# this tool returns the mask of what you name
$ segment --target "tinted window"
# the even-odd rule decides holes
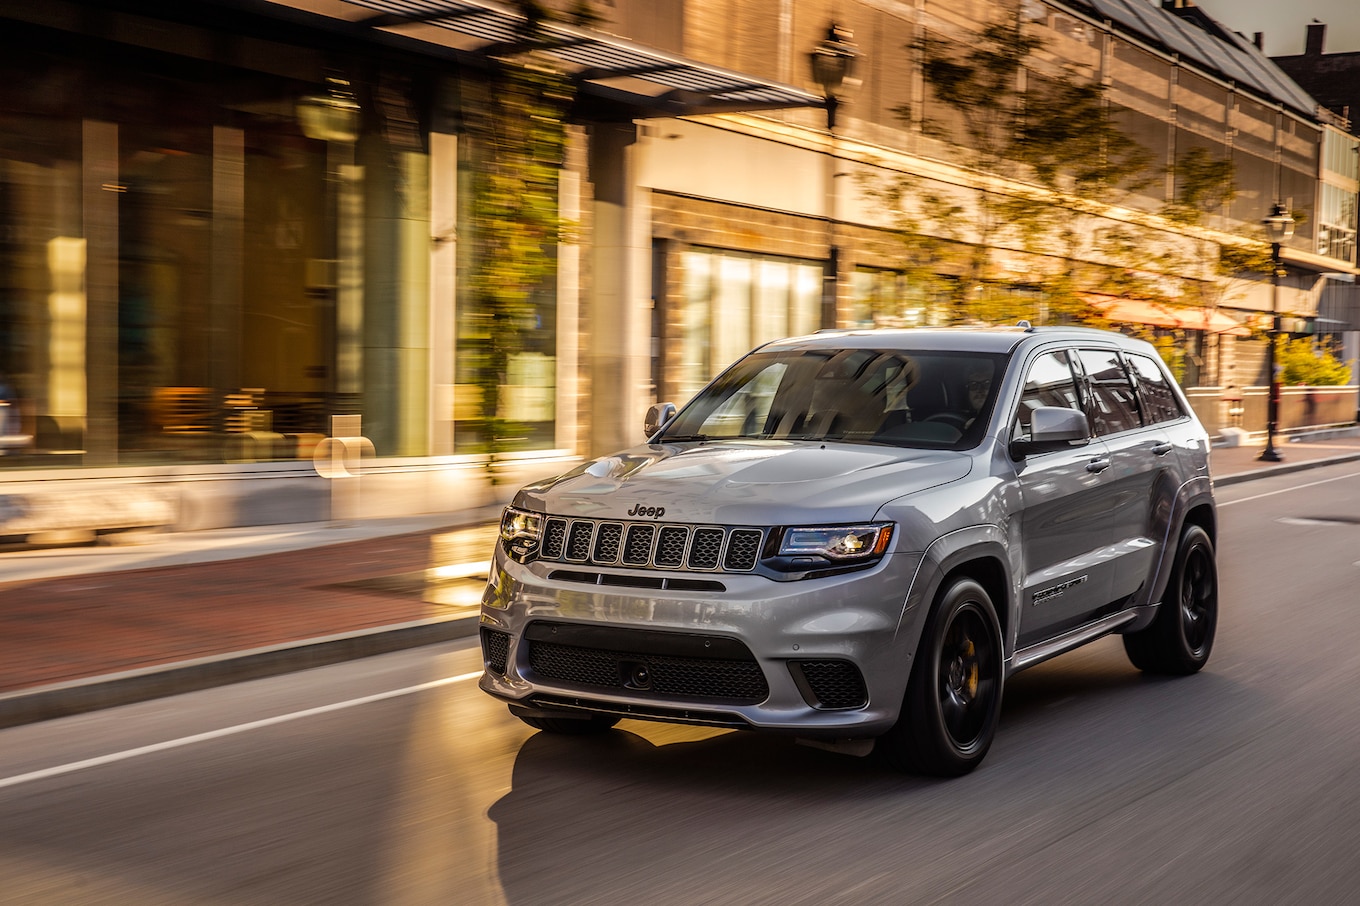
[[[1019,408],[1012,430],[1012,439],[1029,439],[1032,412],[1039,407],[1065,407],[1081,411],[1082,407],[1076,383],[1065,352],[1053,352],[1040,355],[1031,365],[1026,377]]]
[[[1178,419],[1184,414],[1174,391],[1163,369],[1153,360],[1147,357],[1131,353],[1126,357],[1136,378],[1138,395],[1146,422],[1152,424]]]
[[[1091,418],[1096,435],[1108,435],[1136,428],[1141,425],[1134,388],[1117,352],[1113,350],[1081,349],[1077,354],[1086,373],[1092,396]]]
[[[660,441],[697,441],[715,439],[828,440],[937,448],[962,449],[978,444],[993,408],[998,381],[1005,368],[1005,356],[964,352],[853,348],[849,349],[787,349],[756,352],[742,359],[694,398],[667,427]]]

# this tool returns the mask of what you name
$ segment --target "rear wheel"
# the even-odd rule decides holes
[[[1209,658],[1216,630],[1218,603],[1217,573],[1213,543],[1204,529],[1196,525],[1186,525],[1182,532],[1168,588],[1152,624],[1140,631],[1123,635],[1124,648],[1132,664],[1144,672],[1175,675],[1189,675],[1201,669]]]
[[[511,713],[529,726],[545,732],[566,735],[591,735],[605,732],[612,728],[621,718],[605,715],[593,715],[582,717],[552,717],[520,713],[512,708]]]
[[[990,747],[999,717],[1004,670],[1000,628],[991,599],[980,583],[967,578],[953,581],[934,606],[921,639],[905,697],[903,710],[896,725],[879,742],[888,763],[897,769],[942,776],[959,776],[976,768]]]

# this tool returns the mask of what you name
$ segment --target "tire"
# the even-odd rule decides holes
[[[973,579],[957,579],[939,596],[923,631],[898,722],[879,742],[889,765],[899,770],[945,777],[964,775],[978,766],[992,743],[999,717],[1004,677],[1004,659],[1000,629],[993,604],[985,589]]]
[[[1123,635],[1124,648],[1133,665],[1144,672],[1169,675],[1190,675],[1201,669],[1211,654],[1217,623],[1218,599],[1217,573],[1213,543],[1204,529],[1196,525],[1186,525],[1182,531],[1168,587],[1155,619],[1146,629]]]
[[[581,718],[560,718],[529,715],[517,713],[512,709],[512,714],[529,726],[545,732],[564,735],[593,735],[605,732],[617,724],[620,718],[606,715],[593,715]]]

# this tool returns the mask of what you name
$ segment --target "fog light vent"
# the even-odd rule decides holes
[[[796,684],[807,702],[814,707],[829,710],[844,710],[864,707],[867,703],[867,690],[862,675],[855,665],[847,661],[831,660],[790,661],[790,669]]]
[[[510,635],[504,632],[482,628],[480,634],[485,664],[491,672],[504,676],[507,672],[510,643]]]

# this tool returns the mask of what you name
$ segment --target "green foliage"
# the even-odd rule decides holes
[[[1092,313],[1077,288],[1090,288],[1094,277],[1076,264],[1093,233],[1089,210],[1093,202],[1113,202],[1146,180],[1150,154],[1116,127],[1101,85],[1060,73],[1041,74],[1026,65],[1043,40],[1025,31],[1018,17],[986,25],[973,43],[959,44],[928,34],[913,45],[932,97],[963,124],[962,163],[970,169],[1031,187],[1005,190],[980,185],[969,202],[921,191],[919,180],[904,177],[865,191],[895,213],[907,271],[953,274],[946,291],[953,321],[995,323],[1042,316],[1051,321],[1085,321]],[[996,250],[1003,246],[1028,252],[1030,261],[1042,263],[1019,279],[996,259]],[[922,117],[918,124],[926,135],[945,135],[944,125]],[[913,110],[904,107],[897,112],[911,125]]]
[[[1232,246],[1224,245],[1219,248],[1217,271],[1220,276],[1228,277],[1247,272],[1268,273],[1272,265],[1269,246]]]
[[[1285,340],[1277,349],[1277,361],[1281,369],[1281,383],[1288,385],[1321,386],[1343,386],[1349,384],[1352,370],[1340,361],[1328,350],[1316,348],[1310,337]]]
[[[1186,369],[1185,353],[1171,336],[1163,335],[1148,338],[1178,383],[1182,382]]]
[[[1099,216],[1100,209],[1165,176],[1151,166],[1152,155],[1120,128],[1103,89],[1096,81],[1032,64],[1043,40],[1026,33],[1019,16],[985,26],[972,43],[952,42],[929,33],[910,47],[919,57],[933,108],[946,110],[935,123],[919,109],[897,108],[902,121],[931,137],[950,138],[945,118],[961,125],[958,160],[967,167],[1010,183],[979,183],[968,200],[925,192],[920,181],[905,177],[867,192],[895,215],[906,273],[928,280],[944,273],[951,275],[944,289],[955,321],[1010,321],[1019,310],[1032,319],[1038,297],[1043,319],[1110,327],[1082,291],[1172,304],[1217,307],[1230,277],[1266,271],[1270,265],[1267,249],[1256,244],[1222,245],[1189,236],[1169,242],[1151,226],[1113,222]],[[1159,212],[1170,222],[1195,227],[1237,195],[1233,162],[1202,149],[1190,149],[1172,164],[1176,197]],[[1014,255],[1002,266],[1000,247],[1024,252],[1025,272],[1017,276]],[[1180,376],[1186,365],[1168,352],[1168,361]]]
[[[483,447],[494,453],[514,447],[527,429],[500,417],[500,388],[505,384],[510,355],[524,348],[526,332],[536,329],[538,297],[550,290],[556,271],[556,247],[571,228],[558,213],[558,185],[567,145],[566,116],[574,97],[574,85],[540,53],[547,40],[539,26],[554,15],[540,3],[524,0],[516,6],[526,18],[519,41],[508,47],[507,55],[495,58],[486,78],[485,93],[465,105],[473,165],[471,169],[472,222],[461,238],[470,244],[470,320],[479,326],[464,336],[462,352],[477,357],[476,382],[481,390]],[[577,25],[592,22],[587,4],[579,4],[562,18]]]

